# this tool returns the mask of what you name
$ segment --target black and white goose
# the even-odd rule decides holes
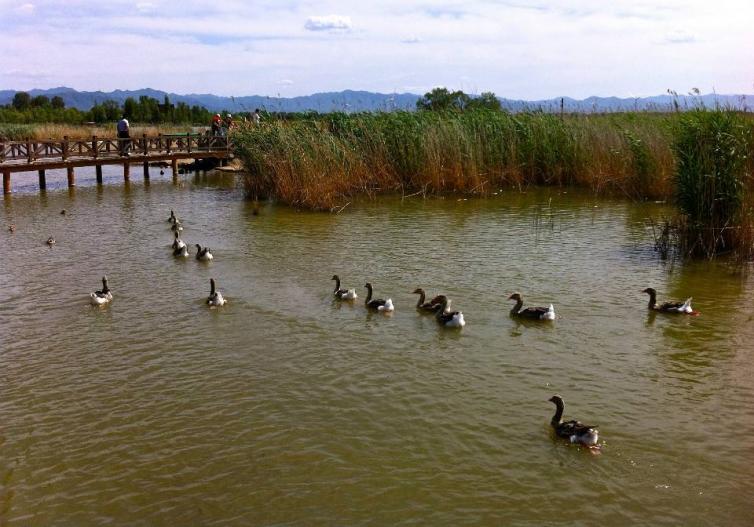
[[[171,230],[176,233],[182,231],[183,229],[182,224],[181,226],[180,220],[176,219],[171,225]]]
[[[434,313],[441,308],[441,299],[443,295],[438,295],[434,297],[429,301],[425,303],[426,295],[425,291],[421,288],[417,288],[411,293],[420,295],[416,305],[417,310],[421,312],[428,313]]]
[[[692,309],[691,305],[692,297],[688,298],[685,302],[668,301],[658,305],[656,298],[656,290],[652,288],[647,288],[642,291],[650,296],[649,301],[648,308],[653,311],[669,313],[697,315],[700,313]]]
[[[106,304],[111,301],[113,297],[110,289],[108,286],[108,280],[106,276],[103,276],[102,281],[103,286],[101,290],[98,290],[90,294],[90,301],[92,305],[96,305],[98,306]]]
[[[352,300],[357,298],[357,295],[355,289],[351,289],[341,288],[341,283],[340,279],[338,275],[333,275],[332,280],[334,280],[336,283],[333,293],[336,298],[343,300]]]
[[[177,220],[177,218],[173,210],[171,208],[170,213],[170,215],[167,221],[172,224],[173,222],[174,224]]]
[[[46,242],[46,244],[50,247],[52,247],[56,242],[56,241],[51,235]]]
[[[214,258],[211,252],[209,247],[202,248],[200,244],[195,244],[196,248],[197,248],[196,259],[202,261],[210,261]]]
[[[172,248],[175,250],[186,246],[185,242],[184,242],[179,238],[179,234],[176,230],[176,232],[174,232],[174,240],[172,243]]]
[[[439,295],[440,303],[440,307],[435,314],[435,318],[439,324],[445,327],[452,327],[461,328],[465,326],[465,320],[462,312],[458,311],[450,311],[451,300],[444,295]]]
[[[174,249],[173,250],[173,256],[175,257],[179,257],[184,258],[189,256],[189,251],[187,245],[183,244],[183,245]]]
[[[210,282],[211,289],[210,294],[207,299],[207,304],[211,307],[219,307],[224,305],[227,301],[220,292],[216,290],[215,280],[211,277]]]
[[[523,300],[522,296],[518,291],[509,296],[508,300],[515,300],[516,302],[515,306],[511,309],[510,313],[511,317],[515,317],[536,320],[555,320],[555,314],[554,307],[551,303],[548,308],[542,307],[530,307],[523,309]]]
[[[373,292],[373,288],[370,282],[364,285],[368,292],[367,297],[365,300],[365,306],[369,309],[382,312],[390,312],[394,311],[394,306],[391,298],[385,300],[381,299],[372,299]]]
[[[581,444],[590,448],[596,447],[599,437],[599,432],[595,426],[584,424],[576,420],[563,421],[562,416],[564,409],[564,402],[561,396],[554,395],[548,400],[556,405],[556,411],[551,420],[551,424],[557,436],[568,439],[572,443]]]

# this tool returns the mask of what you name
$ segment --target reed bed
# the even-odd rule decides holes
[[[110,126],[94,125],[76,125],[49,123],[33,124],[14,124],[0,123],[0,140],[11,141],[22,141],[28,139],[37,140],[60,139],[66,136],[73,140],[90,138],[94,135],[101,137],[113,137],[117,135],[114,124]],[[137,124],[130,127],[132,138],[144,134],[155,136],[159,134],[172,134],[185,133],[192,130],[192,126],[164,125],[141,125]]]
[[[334,209],[356,194],[393,193],[463,193],[484,195],[499,188],[535,185],[578,186],[592,189],[599,194],[619,194],[635,199],[664,199],[671,195],[674,166],[669,118],[628,115],[617,116],[557,115],[538,113],[512,115],[502,112],[478,110],[471,112],[404,112],[358,115],[333,114],[305,120],[275,121],[239,129],[232,135],[236,151],[250,172],[245,185],[250,195],[272,197],[291,205],[320,210]]]

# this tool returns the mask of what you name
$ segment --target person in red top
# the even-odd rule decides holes
[[[211,131],[213,136],[217,136],[221,135],[222,120],[220,114],[215,114],[212,119],[211,126]]]

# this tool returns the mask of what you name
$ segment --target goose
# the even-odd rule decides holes
[[[173,256],[178,257],[188,257],[189,255],[188,247],[184,244],[180,247],[178,247],[173,250]]]
[[[684,302],[665,302],[659,305],[656,303],[656,290],[652,288],[646,288],[641,292],[648,294],[650,298],[649,300],[648,307],[651,310],[660,312],[697,315],[700,313],[692,309],[691,304],[692,298],[690,297]]]
[[[465,320],[462,312],[458,311],[449,311],[451,300],[444,295],[439,295],[440,303],[435,316],[439,324],[445,327],[455,327],[460,328],[465,326]]]
[[[391,298],[386,299],[388,300],[378,299],[372,299],[373,289],[371,283],[366,283],[365,287],[368,291],[367,297],[365,301],[365,306],[370,309],[382,312],[390,312],[394,311],[394,306]]]
[[[421,288],[417,288],[411,293],[420,295],[416,305],[417,310],[428,313],[435,313],[441,306],[441,299],[444,295],[439,295],[432,298],[429,302],[425,302],[426,295],[424,290]]]
[[[175,250],[186,246],[185,242],[182,241],[179,237],[179,236],[178,231],[174,232],[174,240],[172,244],[172,248]]]
[[[171,230],[175,232],[179,232],[183,230],[183,228],[180,222],[180,220],[176,219],[175,222],[173,222],[171,226]]]
[[[211,277],[210,282],[211,289],[210,294],[207,299],[207,304],[211,307],[219,307],[224,305],[227,301],[220,292],[216,290],[215,281]]]
[[[49,237],[47,241],[46,242],[47,245],[51,247],[56,243],[56,241],[53,237]]]
[[[103,276],[102,280],[103,286],[101,290],[98,290],[90,294],[90,301],[92,305],[103,305],[111,301],[113,298],[112,292],[108,286],[108,280],[106,276]]]
[[[513,317],[517,317],[538,320],[555,320],[555,313],[553,305],[551,303],[548,308],[542,307],[529,307],[525,309],[522,309],[523,303],[522,295],[517,291],[509,296],[508,300],[516,300],[515,306],[511,309],[510,314]]]
[[[357,295],[355,289],[346,289],[340,287],[341,283],[338,275],[333,275],[332,280],[334,280],[336,283],[334,290],[334,296],[339,299],[344,300],[352,300],[357,298]]]
[[[554,395],[548,400],[556,405],[556,411],[551,420],[551,425],[554,429],[557,436],[568,439],[572,443],[576,443],[581,444],[590,448],[598,447],[597,442],[599,438],[599,430],[594,426],[586,425],[576,420],[563,421],[562,416],[564,409],[564,402],[561,396]]]
[[[202,248],[200,244],[195,244],[196,248],[197,248],[196,259],[202,261],[210,261],[214,258],[211,252],[209,247]]]
[[[177,217],[175,215],[173,210],[171,208],[170,213],[170,215],[167,221],[170,223],[174,223],[177,221]]]

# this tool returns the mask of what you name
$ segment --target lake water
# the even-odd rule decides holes
[[[382,199],[351,204],[340,214],[307,213],[265,204],[257,216],[230,176],[179,176],[178,185],[155,171],[147,186],[132,170],[132,183],[124,189],[119,171],[107,172],[105,187],[95,187],[93,172],[77,171],[78,188],[69,192],[59,174],[48,173],[48,193],[37,194],[35,174],[14,177],[14,193],[0,209],[0,525],[532,525],[752,525],[754,521],[754,341],[752,277],[719,263],[669,264],[657,260],[645,219],[666,213],[662,205],[638,204],[549,190],[502,194],[485,199]],[[566,399],[566,414],[600,426],[602,447],[599,456],[554,438],[549,427],[555,392]],[[415,311],[413,289],[422,286],[431,294],[446,293],[468,321],[464,330],[447,330]],[[216,259],[208,264],[172,258],[167,218],[172,207],[184,222],[183,240],[210,246]],[[656,287],[660,299],[692,297],[701,317],[648,315],[643,288]],[[554,305],[559,318],[552,323],[522,323],[509,318],[509,293],[522,291],[526,305]],[[392,317],[364,311],[365,281],[397,305]],[[354,304],[333,302],[331,275],[336,273],[361,296]],[[98,288],[105,273],[116,298],[105,309],[89,306],[88,293]],[[219,310],[204,305],[212,276],[230,303]]]

